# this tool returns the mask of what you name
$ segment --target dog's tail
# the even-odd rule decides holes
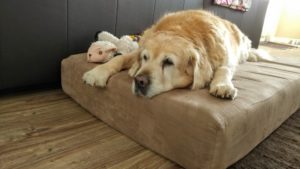
[[[247,57],[247,61],[251,62],[266,61],[271,61],[275,59],[270,55],[269,54],[269,53],[264,50],[260,49],[252,49],[254,48],[250,49],[248,59]]]

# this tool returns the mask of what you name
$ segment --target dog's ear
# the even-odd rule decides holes
[[[128,72],[129,76],[134,77],[139,69],[141,65],[140,51],[138,50],[136,51],[135,52],[135,56],[134,54],[133,62]]]
[[[193,69],[193,82],[192,87],[193,91],[195,89],[203,88],[203,77],[201,77],[200,66],[201,68],[201,55],[200,51],[194,48],[193,48],[189,50],[189,63]]]

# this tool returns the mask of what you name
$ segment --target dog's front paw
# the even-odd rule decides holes
[[[92,86],[105,87],[107,83],[108,79],[110,76],[109,72],[106,69],[97,67],[85,73],[84,74],[82,78],[85,83],[90,85]]]
[[[213,85],[210,86],[210,94],[220,98],[231,99],[233,100],[237,95],[238,90],[231,84],[223,83],[219,84]]]

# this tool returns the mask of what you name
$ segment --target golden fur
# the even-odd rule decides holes
[[[242,62],[248,60],[256,60],[263,57],[259,53],[251,48],[251,41],[239,30],[237,26],[208,12],[200,10],[191,10],[167,14],[163,17],[154,25],[145,31],[139,43],[139,49],[129,54],[114,58],[110,62],[98,66],[92,70],[84,74],[83,80],[90,85],[104,87],[109,77],[121,70],[130,68],[129,73],[135,79],[133,83],[133,92],[136,94],[151,97],[160,93],[171,90],[175,88],[183,88],[191,85],[191,89],[201,89],[209,84],[209,91],[212,95],[223,98],[235,98],[237,94],[237,90],[234,86],[231,80],[237,65]],[[139,85],[142,80],[142,87]],[[143,83],[148,83],[145,87]]]

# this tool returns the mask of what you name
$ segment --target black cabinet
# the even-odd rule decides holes
[[[185,11],[187,9],[202,9],[203,7],[203,0],[185,0],[184,7]]]
[[[260,36],[266,10],[268,4],[268,0],[254,0],[249,12],[241,12],[214,5],[212,0],[41,0],[0,0],[0,91],[9,88],[16,88],[25,86],[45,84],[58,83],[60,79],[60,63],[63,58],[71,54],[83,52],[87,51],[90,44],[94,39],[94,34],[98,31],[104,30],[120,36],[122,35],[140,33],[160,18],[165,13],[187,9],[203,9],[211,11],[216,14],[237,24],[246,35],[252,40],[254,48],[258,46]]]
[[[153,21],[153,17],[155,4],[155,0],[119,0],[118,3],[118,14],[117,19],[116,34],[119,36],[130,34],[142,33],[146,28],[152,25]]]
[[[156,0],[155,8],[154,13],[154,21],[157,21],[160,17],[169,12],[172,12],[182,10],[184,9],[185,0]]]
[[[97,31],[104,30],[114,33],[115,32],[115,28],[117,12],[117,0],[68,0],[68,51],[70,54],[82,52],[87,50],[90,44],[94,40],[94,36]]]
[[[37,84],[41,84],[57,82],[60,77],[60,61],[67,53],[67,0],[28,0],[24,1],[16,0],[1,0],[0,3],[0,81],[0,89],[12,88]]]

